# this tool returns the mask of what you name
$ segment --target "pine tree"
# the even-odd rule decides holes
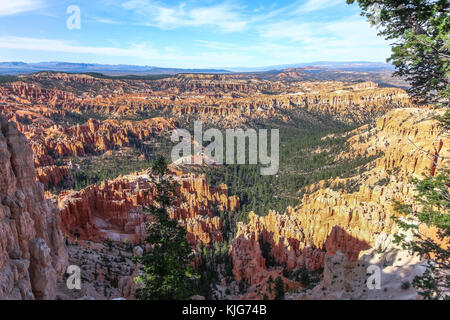
[[[281,277],[279,275],[275,281],[275,300],[284,300],[285,298],[284,282],[283,281]]]
[[[402,230],[412,230],[415,239],[408,240],[405,234],[395,235],[395,242],[411,252],[427,258],[427,268],[424,274],[416,277],[413,281],[413,285],[425,299],[450,299],[450,252],[448,248],[450,236],[450,170],[446,169],[437,175],[427,177],[422,180],[416,179],[411,179],[416,186],[417,192],[416,201],[416,205],[406,204],[396,202],[397,211],[406,215],[406,218],[398,217],[393,217]],[[423,234],[419,228],[422,224],[436,228],[437,233],[435,238]],[[419,224],[415,222],[419,220]]]
[[[449,15],[450,5],[449,0],[346,0],[350,5],[356,1],[362,9],[362,15],[366,16],[371,23],[378,27],[379,34],[389,40],[396,40],[392,45],[393,53],[389,59],[396,68],[395,75],[405,78],[411,85],[408,92],[418,102],[426,104],[444,105],[448,107],[450,95],[450,19]]]
[[[273,280],[272,276],[269,276],[268,283],[267,281],[268,285],[268,289],[269,293],[272,293],[272,288]]]
[[[146,243],[151,245],[153,248],[152,252],[146,253],[140,257],[134,257],[134,262],[142,264],[142,275],[138,276],[135,280],[138,285],[136,292],[136,298],[140,300],[168,300],[187,299],[193,294],[192,289],[192,281],[197,278],[191,265],[193,259],[192,250],[186,240],[186,230],[180,226],[176,220],[169,217],[168,210],[174,203],[177,188],[175,183],[169,178],[168,173],[167,161],[162,157],[158,157],[153,163],[149,175],[156,188],[155,204],[149,207],[149,214],[153,216],[156,221],[148,223]]]

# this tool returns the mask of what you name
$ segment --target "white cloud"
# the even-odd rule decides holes
[[[241,31],[246,27],[247,23],[236,10],[238,8],[225,3],[217,5],[189,8],[183,3],[177,6],[171,7],[165,6],[154,1],[144,0],[131,0],[122,4],[123,8],[132,11],[140,17],[142,24],[158,27],[162,29],[173,29],[183,27],[206,27],[210,26],[215,27],[224,32],[234,32]]]
[[[358,16],[354,16],[342,20],[332,21],[325,23],[311,22],[299,23],[294,20],[274,23],[259,27],[259,33],[260,37],[268,42],[266,50],[275,60],[295,62],[304,61],[331,60],[339,61],[360,60],[383,61],[389,56],[390,50],[387,42],[382,38],[377,36],[377,30],[373,28],[362,18]]]
[[[345,0],[307,0],[306,2],[299,6],[297,10],[294,10],[293,14],[302,13],[307,13],[321,10],[336,6],[341,4],[345,4]]]
[[[85,53],[98,55],[115,56],[131,56],[135,57],[141,55],[144,48],[135,47],[126,49],[109,47],[98,47],[74,45],[64,41],[58,40],[29,38],[23,37],[8,36],[4,37],[0,37],[0,48],[7,49],[14,49],[38,51],[56,52],[75,53]]]
[[[78,56],[76,60],[78,61],[81,55],[85,56],[87,55],[95,57],[94,61],[98,62],[100,58],[112,57],[113,59],[130,58],[134,58],[136,63],[156,65],[169,67],[200,68],[221,67],[225,65],[235,65],[241,62],[245,63],[251,61],[253,57],[244,53],[220,52],[200,52],[193,55],[186,55],[182,53],[183,51],[173,47],[166,47],[161,50],[157,50],[147,43],[132,44],[126,48],[106,47],[100,47],[77,45],[61,40],[29,38],[21,37],[8,36],[4,37],[0,37],[0,49],[14,49],[24,51],[33,51],[49,53],[52,52],[71,57]]]
[[[173,42],[161,40],[154,40],[161,45],[154,48],[155,43],[134,43],[132,34],[126,44],[104,39],[93,46],[67,40],[43,39],[32,37],[22,37],[6,36],[0,37],[0,48],[3,56],[10,53],[13,61],[21,58],[27,60],[31,51],[35,51],[34,56],[44,57],[51,56],[68,60],[83,60],[133,63],[175,67],[210,68],[245,66],[252,67],[322,60],[362,60],[383,61],[389,54],[388,43],[376,35],[376,30],[370,27],[363,18],[355,15],[323,21],[313,21],[311,17],[301,13],[319,10],[338,2],[333,0],[325,1],[320,0],[308,1],[296,1],[281,8],[274,5],[257,13],[246,11],[247,8],[233,5],[228,2],[210,5],[198,5],[198,1],[170,5],[150,0],[129,0],[121,4],[121,8],[129,11],[134,23],[161,28],[165,30],[190,27],[203,27],[202,34],[192,33],[203,40],[192,40],[192,45],[188,48],[171,47]],[[130,24],[130,20],[119,20],[118,16],[105,16],[103,12],[88,19],[107,24]],[[240,32],[239,37],[235,38],[229,35],[225,37],[212,37],[214,29],[224,32]],[[14,3],[40,3],[44,0],[19,0]],[[186,36],[186,41],[192,39],[186,30],[181,30]],[[0,8],[0,15],[5,15],[6,10],[4,6]],[[11,4],[8,13],[15,12]]]
[[[123,24],[122,22],[112,19],[100,17],[95,17],[92,19],[96,22],[106,24]]]
[[[0,6],[0,16],[6,16],[13,15],[24,12],[37,10],[43,7],[43,5],[42,1],[38,0],[3,0]]]
[[[316,33],[314,25],[310,23],[301,23],[297,21],[285,21],[283,22],[278,22],[265,25],[260,28],[260,36],[267,39],[274,40],[286,39],[291,41],[302,42],[306,42],[312,40]]]
[[[201,44],[201,46],[202,46],[206,48],[220,50],[235,50],[237,46],[235,44],[222,42],[214,41],[201,40],[197,40],[195,41]]]
[[[342,46],[351,42],[355,45],[363,47],[374,46],[379,46],[386,47],[387,43],[383,38],[377,36],[377,30],[373,27],[361,17],[349,17],[348,19],[326,22],[313,22],[299,23],[293,20],[269,24],[259,28],[259,35],[263,38],[274,41],[279,40],[287,40],[293,42],[298,42],[304,44],[315,44],[319,45],[324,42],[329,44],[333,43],[336,45],[342,44]]]
[[[345,5],[345,0],[297,0],[285,6],[279,7],[277,8],[276,6],[266,12],[255,15],[250,18],[250,22],[265,22],[271,19],[282,19],[278,22],[284,21],[286,17],[299,16],[307,16],[304,14],[308,14],[312,12],[327,9],[341,5]]]

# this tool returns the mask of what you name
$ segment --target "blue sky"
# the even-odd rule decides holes
[[[356,5],[349,6],[342,0],[257,1],[229,0],[220,1],[198,0],[172,1],[151,0],[0,0],[0,61],[22,61],[26,62],[61,61],[114,64],[150,65],[164,67],[204,68],[209,67],[252,67],[318,61],[385,61],[390,54],[388,43],[376,35],[377,31],[365,21]],[[66,22],[70,15],[66,9],[71,5],[77,5],[81,11],[81,28],[74,30],[67,29]]]

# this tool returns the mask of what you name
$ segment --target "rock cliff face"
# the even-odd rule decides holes
[[[448,138],[444,135],[438,122],[431,119],[438,113],[434,110],[428,109],[409,108],[405,109],[394,110],[377,120],[375,127],[366,127],[364,131],[356,135],[349,139],[349,144],[351,148],[350,152],[340,155],[341,158],[352,157],[363,154],[372,155],[380,151],[384,153],[384,157],[377,159],[375,166],[385,174],[395,172],[395,178],[407,182],[410,176],[420,177],[423,172],[433,174],[435,174],[436,168],[444,166],[444,160],[440,155],[448,153]]]
[[[348,261],[355,262],[360,258],[360,252],[372,248],[384,251],[392,246],[392,235],[399,231],[390,216],[396,214],[393,208],[393,200],[412,201],[415,191],[408,179],[412,176],[418,176],[423,172],[434,175],[436,168],[442,168],[448,161],[450,141],[433,118],[439,111],[410,108],[394,110],[379,119],[374,127],[366,126],[354,136],[349,138],[351,148],[337,157],[348,158],[360,153],[364,154],[382,151],[383,155],[368,166],[367,171],[348,179],[359,181],[360,185],[359,190],[355,192],[339,191],[323,188],[305,195],[300,206],[288,209],[284,215],[272,212],[263,218],[250,213],[248,224],[240,223],[231,251],[234,264],[233,272],[238,279],[245,278],[255,282],[266,277],[267,267],[261,254],[260,241],[268,243],[270,247],[270,255],[279,263],[291,270],[305,266],[311,270],[326,267],[326,257],[335,255],[338,251],[343,253]],[[347,179],[338,179],[341,183]]]
[[[411,256],[408,252],[393,248],[385,251],[380,251],[376,249],[371,249],[361,252],[360,256],[357,261],[352,261],[343,253],[339,251],[335,254],[326,254],[325,259],[325,265],[323,275],[323,280],[314,288],[303,293],[289,293],[287,299],[304,300],[334,300],[338,299],[379,300],[398,300],[417,299],[419,298],[416,291],[411,284],[415,276],[422,274],[425,269],[424,263],[416,256]],[[380,289],[369,289],[367,285],[368,281],[368,273],[372,274],[378,267],[380,271]]]
[[[60,228],[60,222],[57,208],[44,198],[43,186],[35,181],[36,175],[33,163],[33,155],[26,139],[17,129],[15,124],[7,121],[0,117],[0,252],[0,299],[55,299],[56,283],[64,271],[67,263],[67,254]]]
[[[159,111],[168,112],[177,117],[184,117],[188,119],[194,117],[209,123],[246,125],[254,120],[269,119],[280,119],[284,121],[292,120],[289,111],[301,112],[301,117],[308,120],[314,124],[321,124],[324,117],[347,124],[361,124],[395,107],[402,107],[411,106],[408,97],[403,90],[394,88],[378,88],[376,84],[364,87],[359,84],[354,86],[343,83],[333,82],[319,85],[307,83],[294,87],[290,87],[287,92],[283,90],[277,94],[269,94],[256,93],[251,95],[247,94],[235,97],[231,96],[216,97],[203,94],[197,95],[185,93],[172,99],[168,99],[164,96],[154,96],[139,100],[130,96],[121,96],[115,105],[121,106],[121,110],[97,103],[93,103],[92,106],[96,112],[127,113],[137,109],[144,112],[152,112]],[[76,110],[88,111],[90,107],[85,104]]]
[[[48,89],[36,84],[19,81],[4,85],[4,90],[7,95],[17,97],[16,99],[21,102],[28,102],[33,101],[39,103],[47,103],[53,105],[57,103],[66,102],[74,100],[75,96],[74,94],[60,90],[54,89]]]
[[[154,187],[146,174],[123,176],[111,181],[106,181],[99,185],[93,185],[79,192],[63,192],[58,197],[63,232],[72,237],[76,235],[80,238],[101,241],[107,239],[122,242],[126,239],[132,243],[143,243],[146,235],[145,223],[151,218],[143,212],[142,207],[153,203],[154,193]],[[179,182],[180,186],[179,192],[183,201],[170,212],[170,216],[180,221],[186,228],[188,233],[187,238],[189,242],[194,245],[198,243],[209,244],[215,241],[222,241],[222,223],[219,217],[213,216],[213,209],[235,211],[239,206],[239,202],[236,196],[228,196],[228,191],[226,187],[211,188],[207,184],[204,176],[197,177],[190,175],[178,175],[174,175],[174,179]]]

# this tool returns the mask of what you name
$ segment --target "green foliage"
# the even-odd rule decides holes
[[[224,277],[228,284],[235,280],[232,272],[233,266],[232,257],[229,253],[230,241],[225,240],[220,243],[216,242],[212,247],[206,246],[198,245],[197,252],[201,261],[197,268],[197,272],[200,276],[195,283],[195,290],[199,295],[203,296],[207,299],[212,299],[213,295],[212,288],[218,284],[221,278],[220,276]]]
[[[271,254],[271,248],[270,243],[266,242],[261,236],[259,239],[259,241],[261,252],[264,259],[265,259],[266,267],[271,267],[278,266],[280,265]]]
[[[443,116],[437,116],[436,119],[437,120],[440,122],[440,126],[441,126],[443,131],[448,133],[450,130],[450,110],[448,109]]]
[[[108,238],[109,239],[105,239],[104,242],[105,246],[107,246],[110,251],[111,251],[113,247],[113,243],[112,239]]]
[[[79,113],[67,111],[63,114],[54,114],[50,117],[55,123],[70,127],[78,124],[81,125],[87,122],[88,120],[93,119],[100,121],[106,120],[108,117],[105,115],[100,114],[93,112],[87,112]]]
[[[249,286],[249,284],[248,280],[244,278],[244,279],[241,280],[238,285],[239,291],[241,294],[245,293]]]
[[[272,276],[269,276],[267,283],[268,285],[268,289],[269,293],[273,293],[272,292],[273,289],[272,289],[274,282]]]
[[[288,272],[284,275],[288,278],[301,283],[305,288],[306,289],[311,289],[320,282],[320,275],[323,271],[321,267],[317,270],[313,271],[307,270],[306,266],[302,266],[302,267],[292,271]]]
[[[362,11],[362,15],[366,16],[372,24],[377,26],[380,30],[379,34],[387,39],[396,41],[392,44],[392,54],[389,60],[396,68],[396,75],[405,78],[411,85],[409,92],[418,102],[429,104],[440,104],[448,106],[450,94],[449,84],[450,74],[450,18],[449,14],[450,4],[449,0],[356,0]],[[352,4],[355,0],[347,0],[347,3]]]
[[[0,84],[12,82],[19,81],[19,77],[10,75],[0,75]]]
[[[198,276],[195,274],[192,266],[193,258],[192,250],[186,240],[186,230],[174,219],[170,219],[167,209],[174,205],[176,193],[176,182],[172,181],[168,175],[167,161],[162,157],[158,157],[152,164],[150,176],[156,188],[155,204],[149,207],[149,213],[154,217],[155,221],[148,223],[147,227],[148,235],[145,242],[153,247],[152,253],[145,253],[142,257],[137,256],[133,258],[134,262],[142,264],[142,270],[143,274],[134,279],[138,285],[136,293],[136,298],[142,300],[167,300],[188,299],[193,293],[192,286],[193,282]]]
[[[131,159],[125,156],[114,156],[109,158],[86,160],[82,162],[75,158],[71,161],[75,164],[79,164],[81,168],[79,169],[72,169],[71,173],[73,177],[75,190],[80,190],[90,185],[98,183],[102,181],[116,178],[121,175],[129,174],[133,172],[141,171],[146,169],[150,166],[150,162],[146,160],[141,160],[137,159],[138,156],[132,155]]]
[[[418,276],[413,280],[413,285],[425,299],[450,299],[448,291],[450,288],[450,252],[445,246],[449,245],[448,240],[450,236],[450,195],[449,191],[450,185],[450,170],[446,169],[441,173],[435,176],[426,177],[422,180],[416,179],[411,179],[417,188],[416,203],[413,205],[396,202],[396,208],[398,212],[403,214],[407,217],[393,217],[401,229],[405,231],[410,230],[415,237],[411,241],[404,233],[395,235],[395,242],[411,252],[427,258],[427,270],[422,276]],[[437,227],[437,239],[434,239],[420,232],[419,229],[420,223],[429,226]]]
[[[277,300],[283,300],[285,299],[285,295],[284,282],[280,276],[275,280],[275,287],[274,292],[275,290],[275,295],[274,299]]]
[[[319,129],[303,130],[284,128],[280,129],[280,170],[278,174],[273,176],[260,176],[260,165],[225,165],[219,168],[207,169],[205,173],[210,185],[216,185],[223,183],[228,185],[230,194],[237,195],[240,199],[241,208],[232,218],[238,221],[246,221],[249,212],[252,211],[259,215],[268,215],[268,208],[280,212],[284,212],[288,206],[295,206],[301,204],[302,194],[301,189],[316,182],[336,177],[348,177],[358,174],[361,168],[379,156],[359,157],[351,161],[345,160],[336,161],[335,156],[349,146],[345,145],[346,138],[338,134],[350,130],[350,128],[337,130],[325,130]],[[342,184],[341,188],[351,192],[355,191],[360,187],[349,182],[346,186]],[[338,133],[332,137],[326,137],[331,133]]]

